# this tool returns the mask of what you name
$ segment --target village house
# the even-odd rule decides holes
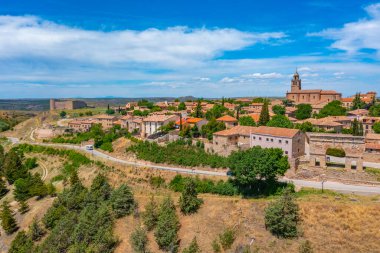
[[[128,102],[125,107],[126,110],[130,110],[137,106],[138,106],[138,102]]]
[[[308,122],[312,124],[314,128],[318,131],[331,132],[337,133],[341,133],[343,128],[343,124],[335,121],[333,118],[327,117],[325,118],[318,119],[312,118],[306,119],[304,120],[296,121],[297,124],[301,124],[305,122]]]
[[[143,119],[141,132],[141,136],[143,137],[147,137],[157,132],[159,132],[159,130],[162,126],[166,125],[170,122],[176,122],[179,117],[176,115],[151,115]]]
[[[374,133],[373,128],[372,130],[373,125],[377,122],[380,122],[380,117],[370,117],[366,116],[361,118],[361,122],[363,125],[364,132],[367,134],[368,133]]]
[[[296,129],[292,129],[272,127],[262,126],[258,127],[242,126],[237,126],[232,128],[224,130],[214,133],[212,146],[208,146],[204,147],[220,155],[227,156],[232,153],[231,152],[239,150],[244,150],[254,146],[259,146],[263,148],[279,148],[283,150],[285,155],[287,155],[290,161],[292,161],[291,164],[295,166],[294,160],[305,154],[305,135],[300,131]]]
[[[100,124],[102,125],[103,129],[109,129],[113,127],[114,125],[114,121],[117,121],[117,117],[112,115],[102,114],[94,117],[94,119],[95,123]]]
[[[75,120],[68,122],[68,127],[74,131],[72,132],[88,132],[93,124],[94,124],[94,122],[89,120]]]
[[[352,118],[356,118],[358,119],[362,117],[367,116],[369,115],[369,111],[365,109],[358,109],[350,111],[347,114],[348,116]]]
[[[371,133],[366,135],[365,142],[366,142],[365,147],[366,152],[371,153],[380,153],[380,134],[375,134]]]
[[[121,127],[126,129],[131,133],[139,133],[142,127],[143,118],[144,117],[127,115],[120,118],[121,123]]]
[[[194,128],[192,127],[197,126],[198,129],[201,130],[202,126],[206,124],[207,124],[208,121],[206,119],[200,118],[182,118],[182,126],[187,125],[191,128]],[[176,127],[179,128],[181,123],[180,120],[177,120],[176,123]]]
[[[215,120],[219,121],[217,122],[221,122],[225,123],[227,129],[231,128],[238,125],[238,120],[235,118],[229,115],[226,115],[221,117]]]

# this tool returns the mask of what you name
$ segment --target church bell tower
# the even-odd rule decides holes
[[[300,80],[299,76],[297,69],[293,76],[293,79],[291,81],[291,90],[292,92],[296,91],[300,91],[302,89],[301,86],[301,78]]]

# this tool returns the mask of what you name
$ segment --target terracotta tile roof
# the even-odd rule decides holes
[[[339,93],[333,90],[323,90],[322,89],[321,94],[342,94],[340,93]]]
[[[120,120],[116,120],[118,121],[114,121],[114,124],[118,125],[122,125],[123,122]]]
[[[262,106],[265,104],[263,103],[251,103],[252,106]]]
[[[303,120],[297,121],[297,123],[299,123],[310,122],[312,125],[319,126],[335,127],[344,126],[341,123],[337,122],[332,119],[328,117],[324,118],[318,119],[311,118]]]
[[[353,98],[342,98],[341,101],[344,102],[353,102]]]
[[[366,136],[366,139],[369,140],[380,140],[380,134],[370,133],[369,132]]]
[[[194,124],[199,122],[203,120],[203,118],[188,118],[187,121],[187,123]]]
[[[99,119],[115,119],[116,117],[111,115],[103,114],[97,116],[94,118]]]
[[[350,111],[347,113],[354,115],[364,115],[362,116],[367,115],[369,114],[369,111],[365,109],[357,109],[355,110]]]
[[[292,93],[297,94],[299,94],[306,93],[304,94],[309,93],[320,93],[323,91],[320,89],[316,89],[314,90],[304,90],[296,91],[288,92],[288,94],[294,94]]]
[[[221,117],[215,120],[218,120],[216,121],[229,122],[235,122],[239,121],[235,118],[229,115],[225,115]]]
[[[369,149],[380,150],[380,144],[374,143],[366,143],[365,146],[366,149]]]
[[[243,135],[249,136],[250,134],[254,134],[271,136],[282,137],[291,138],[295,136],[299,131],[298,129],[292,129],[282,128],[272,127],[262,126],[258,127],[244,126],[236,126],[230,129],[224,130],[214,133],[214,135],[222,136]]]
[[[260,113],[252,113],[248,115],[251,116],[254,121],[257,122],[258,122],[260,117]],[[242,116],[244,116],[243,114]]]
[[[163,122],[169,120],[173,120],[173,121],[177,119],[177,116],[173,115],[151,115],[143,119],[144,122]]]

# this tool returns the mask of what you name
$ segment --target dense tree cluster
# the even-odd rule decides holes
[[[373,117],[380,117],[380,104],[373,104],[369,109],[369,115]]]
[[[138,160],[139,159],[145,160],[157,163],[164,163],[181,165],[194,167],[199,166],[209,166],[213,168],[225,168],[227,165],[226,158],[219,156],[215,154],[209,154],[202,148],[190,145],[186,141],[180,140],[179,141],[171,142],[165,146],[161,146],[154,142],[140,142],[128,148],[127,151],[134,152],[137,156]]]
[[[201,132],[202,136],[209,139],[210,140],[212,140],[213,136],[214,133],[222,130],[226,129],[225,123],[217,121],[216,119],[212,119],[206,124],[202,126]]]
[[[296,107],[297,109],[295,113],[295,117],[299,120],[301,120],[309,118],[312,116],[312,106],[309,104],[298,104]]]
[[[378,134],[380,134],[380,122],[375,122],[377,123],[374,123],[373,127],[373,131]]]
[[[334,101],[333,101],[324,106],[320,111],[320,112],[317,116],[318,118],[322,118],[330,116],[341,116],[346,115],[346,108],[343,107],[341,101],[336,100]]]
[[[289,120],[289,118],[283,115],[274,115],[267,124],[267,126],[272,127],[288,128],[292,128],[294,127],[293,123]]]
[[[239,117],[239,125],[244,126],[254,126],[258,125],[256,123],[251,116],[243,116]]]
[[[275,105],[272,107],[273,113],[275,113],[277,115],[285,115],[286,110],[284,106],[279,105]]]
[[[33,240],[39,240],[44,232],[36,220],[31,226],[29,236],[21,231],[12,244],[12,248],[13,252],[20,252],[16,249],[24,248],[27,244],[30,252],[112,252],[117,244],[117,240],[113,235],[112,230],[115,218],[124,216],[130,213],[135,206],[133,196],[126,185],[122,185],[117,189],[113,190],[103,175],[99,175],[94,179],[90,189],[85,188],[75,174],[71,179],[71,187],[64,190],[58,197],[42,219],[44,226],[50,231],[47,237],[39,244],[34,245]],[[121,205],[122,201],[130,204]]]

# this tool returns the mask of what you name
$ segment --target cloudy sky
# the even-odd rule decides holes
[[[190,95],[202,97],[269,96],[283,96],[289,88],[291,75],[298,68],[305,88],[335,89],[346,96],[359,92],[374,90],[380,93],[380,3],[369,1],[357,1],[337,0],[333,1],[311,0],[300,1],[290,0],[285,1],[271,0],[262,1],[240,0],[197,0],[187,1],[141,0],[137,1],[61,0],[0,0],[0,98],[95,97],[115,96],[127,97],[181,96]]]

